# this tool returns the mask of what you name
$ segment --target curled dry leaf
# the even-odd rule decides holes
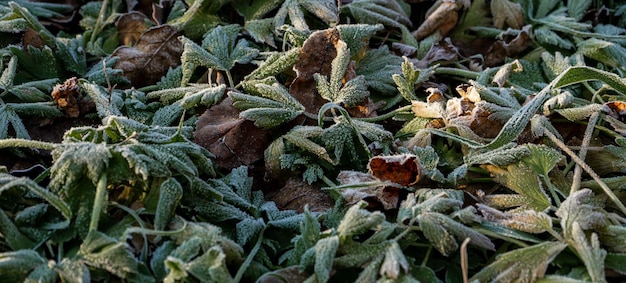
[[[183,49],[183,45],[177,38],[179,31],[175,28],[168,25],[161,25],[147,30],[139,39],[134,47],[123,46],[116,49],[111,56],[121,58],[114,67],[124,71],[124,75],[131,81],[133,86],[138,87],[154,84],[160,80],[162,76],[166,74],[169,68],[173,68],[180,65],[180,59]]]
[[[138,41],[141,36],[148,28],[146,24],[146,16],[140,12],[134,11],[120,16],[116,22],[117,31],[120,41],[123,45],[130,46],[134,45]]]
[[[458,15],[459,5],[454,1],[443,1],[435,8],[433,12],[428,15],[426,19],[418,29],[411,34],[418,40],[421,40],[439,30],[440,35],[444,37],[455,27],[458,20]]]
[[[283,186],[272,195],[268,195],[270,201],[274,201],[278,207],[282,209],[295,210],[302,213],[306,204],[310,212],[324,212],[333,207],[334,201],[327,191],[323,190],[316,186],[307,183],[298,176],[289,176],[285,181]]]
[[[340,39],[339,31],[332,29],[322,30],[312,33],[305,42],[298,57],[298,61],[294,66],[297,76],[291,85],[289,91],[305,108],[307,112],[313,113],[317,113],[322,105],[328,102],[320,96],[316,88],[317,83],[313,75],[317,73],[323,76],[330,76],[331,70],[331,62],[337,55],[336,45]]]
[[[393,209],[398,207],[400,191],[402,187],[389,182],[376,182],[379,180],[370,174],[356,171],[341,171],[337,177],[337,180],[343,185],[355,185],[371,183],[375,185],[365,185],[361,187],[349,188],[342,189],[341,192],[342,196],[350,206],[362,200],[367,201],[370,207],[375,207],[378,203],[385,209]]]
[[[492,0],[490,8],[493,16],[494,26],[499,29],[503,29],[505,26],[505,24],[514,29],[520,29],[524,24],[524,17],[521,5],[518,3],[514,3],[508,0]]]
[[[523,27],[521,31],[516,31],[516,34],[512,35],[506,35],[501,39],[493,43],[487,52],[485,59],[485,66],[496,66],[502,64],[505,60],[506,57],[512,57],[524,51],[532,45],[532,41],[530,37],[530,25],[528,25]]]
[[[427,52],[421,60],[412,60],[416,68],[426,68],[436,62],[452,62],[457,61],[460,56],[458,48],[451,42],[450,38],[447,38],[432,46]]]
[[[411,154],[400,154],[402,155],[378,156],[371,158],[368,164],[368,168],[372,176],[383,181],[389,181],[404,186],[414,185],[422,178],[420,162],[418,156]]]
[[[262,158],[271,138],[270,132],[255,126],[253,121],[246,120],[239,117],[239,110],[233,106],[231,98],[225,98],[222,102],[209,108],[198,120],[194,134],[194,142],[207,149],[216,156],[215,161],[218,166],[230,169],[238,167],[242,165],[249,165]]]
[[[75,76],[66,80],[63,84],[59,84],[54,87],[51,94],[53,98],[59,107],[65,114],[67,117],[71,117],[73,118],[78,117],[80,113],[80,109],[77,98],[80,96],[80,87],[78,84],[78,80]]]

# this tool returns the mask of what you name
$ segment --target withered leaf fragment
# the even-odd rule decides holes
[[[183,49],[182,44],[177,38],[178,34],[178,30],[171,26],[167,25],[161,25],[147,30],[139,39],[133,47],[123,46],[116,49],[111,55],[121,58],[114,67],[123,70],[124,74],[132,83],[136,87],[140,87],[153,84],[159,81],[162,76],[166,74],[169,68],[173,68],[180,65],[180,59]]]
[[[411,154],[400,154],[402,155],[381,156],[377,156],[370,159],[368,166],[368,168],[373,176],[379,180],[388,181],[404,186],[407,186],[415,184],[421,179],[421,171],[419,158],[415,155]]]
[[[78,80],[75,76],[66,80],[63,84],[59,84],[54,87],[51,94],[57,104],[63,111],[67,117],[75,118],[79,116],[80,110],[77,98],[80,94],[80,87],[78,83]]]
[[[249,165],[264,157],[264,151],[270,141],[270,132],[255,126],[253,121],[246,120],[239,117],[239,110],[233,106],[231,98],[225,98],[222,102],[209,108],[198,120],[194,134],[194,142],[207,149],[216,156],[215,159],[216,164],[220,167],[231,169],[244,165]]]

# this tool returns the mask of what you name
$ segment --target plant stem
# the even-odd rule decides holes
[[[102,27],[102,23],[104,18],[106,15],[106,10],[109,5],[110,1],[111,0],[103,0],[103,2],[98,16],[95,24],[93,28],[91,36],[89,42],[92,43],[96,40],[96,35],[100,33]]]
[[[265,228],[260,232],[260,233],[257,241],[254,247],[253,247],[245,261],[242,263],[237,272],[233,282],[240,282],[245,272],[254,258],[258,252],[261,246],[264,234]]]
[[[107,174],[102,174],[99,179],[96,188],[96,194],[93,206],[91,219],[89,227],[89,231],[96,231],[98,227],[99,219],[102,212],[103,207],[106,200],[107,186]]]
[[[594,112],[589,119],[589,122],[585,131],[583,140],[579,152],[579,156],[581,160],[585,160],[587,154],[587,150],[591,141],[591,138],[593,134],[595,125],[598,121],[599,117],[599,112]],[[581,179],[582,175],[582,169],[579,165],[575,165],[573,180],[570,191],[570,194],[572,194],[580,188]]]
[[[354,118],[360,121],[371,122],[375,122],[384,120],[392,117],[403,111],[410,111],[412,107],[412,105],[408,105],[401,107],[387,113],[377,116],[373,117],[361,118]]]
[[[587,164],[582,160],[560,140],[553,134],[549,130],[544,128],[544,134],[562,150],[567,154],[586,172],[592,177],[603,190],[607,196],[611,199],[623,214],[626,215],[626,208],[624,205],[608,186],[607,186],[593,169]]]
[[[224,72],[226,73],[229,83],[230,87],[235,88],[235,86],[232,76],[231,72],[227,70],[227,71]]]
[[[472,71],[454,68],[444,67],[437,67],[439,68],[435,68],[435,74],[444,75],[453,75],[462,77],[470,79],[476,79],[481,75],[479,74],[481,73]]]
[[[33,148],[45,150],[53,150],[58,144],[47,142],[37,141],[24,139],[10,138],[8,139],[4,139],[0,140],[0,148],[21,147],[29,148]]]

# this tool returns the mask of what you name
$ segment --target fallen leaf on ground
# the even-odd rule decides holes
[[[306,204],[310,212],[322,212],[332,208],[334,204],[334,201],[327,191],[323,190],[316,186],[307,183],[299,176],[289,176],[279,190],[276,190],[274,194],[268,194],[269,200],[274,201],[280,209],[295,210],[302,213]]]
[[[449,38],[447,38],[432,46],[427,52],[422,59],[418,60],[412,60],[416,68],[426,68],[436,62],[441,62],[439,61],[448,62],[453,62],[457,61],[460,56],[459,51],[457,47],[453,45]]]
[[[120,41],[123,45],[130,46],[134,45],[148,28],[145,22],[146,16],[139,12],[134,11],[120,16],[116,22],[117,31],[118,35]]]
[[[317,85],[313,75],[317,73],[323,76],[330,76],[331,70],[331,62],[337,55],[336,44],[341,39],[337,29],[329,29],[313,32],[305,42],[298,57],[298,61],[294,66],[297,76],[291,85],[289,91],[305,108],[307,112],[313,113],[317,113],[322,105],[324,105],[327,101],[319,95],[316,87]]]
[[[356,171],[343,171],[338,174],[337,179],[342,185],[355,185],[355,188],[345,188],[340,190],[342,196],[346,201],[349,206],[363,200],[367,202],[371,208],[376,207],[379,203],[385,210],[397,208],[398,204],[401,187],[389,182],[381,182],[376,178],[370,174]],[[373,185],[365,185],[370,182]],[[359,184],[364,184],[363,186],[359,186]]]
[[[239,117],[239,110],[233,106],[231,98],[225,98],[222,102],[209,108],[198,120],[194,134],[194,142],[205,148],[215,155],[215,162],[220,167],[231,169],[244,165],[249,165],[264,157],[264,149],[268,146],[271,137],[270,132],[261,128],[255,126],[253,121],[246,120]]]
[[[530,35],[530,25],[526,25],[515,35],[506,35],[501,39],[493,43],[485,56],[485,65],[490,67],[499,65],[503,63],[507,57],[514,57],[524,51],[533,44]]]
[[[494,26],[499,29],[503,29],[505,26],[505,24],[514,29],[520,29],[524,24],[524,17],[521,5],[518,3],[514,3],[508,0],[492,0],[490,6],[492,15],[493,15]]]
[[[123,70],[124,74],[132,83],[133,87],[139,87],[154,84],[160,80],[162,76],[166,74],[169,69],[180,65],[180,60],[183,50],[183,45],[177,38],[179,31],[173,27],[168,25],[161,25],[147,30],[139,39],[136,44],[132,47],[123,46],[116,49],[111,56],[121,58],[116,64],[115,68]]]
[[[378,156],[371,158],[368,164],[368,168],[372,176],[380,180],[392,182],[403,186],[407,186],[415,184],[421,179],[420,159],[415,155],[409,154],[400,154],[402,155]]]
[[[439,5],[433,12],[428,15],[426,19],[418,29],[411,34],[418,40],[421,40],[439,30],[440,35],[444,37],[454,28],[458,20],[458,13],[459,7],[455,1],[442,1]]]

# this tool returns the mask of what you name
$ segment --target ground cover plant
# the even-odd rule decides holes
[[[539,282],[601,282],[626,280],[626,79],[626,1],[452,0],[443,1],[361,0],[257,0],[79,1],[49,2],[0,0],[0,277],[8,282]]]

